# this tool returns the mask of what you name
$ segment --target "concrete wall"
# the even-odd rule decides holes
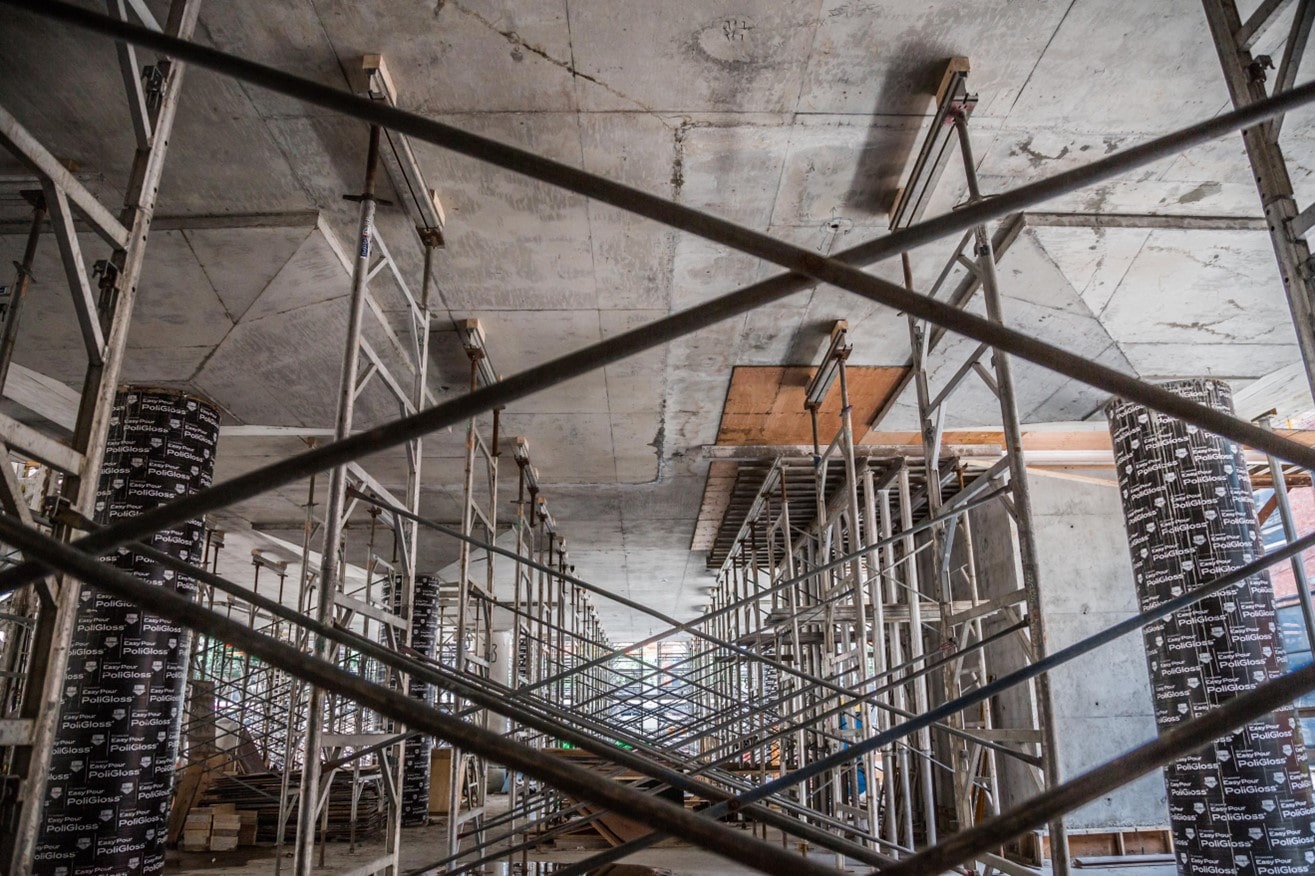
[[[1049,652],[1067,646],[1137,612],[1137,603],[1117,484],[1083,475],[1033,471],[1030,476],[1043,612]],[[1140,636],[1135,632],[1065,665],[1051,674],[1061,770],[1065,779],[1074,776],[1156,735],[1148,676]],[[1067,821],[1071,828],[1168,825],[1167,805],[1162,775],[1158,770],[1074,812]]]

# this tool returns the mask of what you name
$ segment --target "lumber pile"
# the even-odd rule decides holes
[[[185,851],[232,851],[242,846],[255,845],[258,827],[258,817],[255,811],[239,811],[234,804],[220,804],[213,806],[195,808],[186,815],[180,846]]]
[[[272,843],[277,841],[280,790],[283,776],[273,771],[235,776],[219,776],[207,789],[199,802],[204,807],[231,806],[240,811],[250,811],[259,818],[255,841]],[[362,771],[363,778],[357,808],[354,834],[357,840],[382,832],[386,825],[386,815],[376,769]],[[347,841],[353,836],[352,811],[352,773],[341,771],[334,774],[326,807],[328,814],[327,839]],[[295,798],[289,809],[284,827],[284,839],[295,840],[298,807]],[[300,772],[293,772],[289,778],[289,787],[294,790],[300,786]]]
[[[652,833],[650,827],[614,813],[602,810],[592,804],[584,804],[575,817],[584,817],[601,813],[595,820],[558,835],[556,844],[564,847],[579,848],[615,847]],[[614,774],[616,767],[603,759],[580,749],[564,749],[545,749],[545,753],[562,757],[590,771],[608,775],[614,780],[643,790],[658,784],[651,778],[638,773],[623,771]],[[680,790],[669,788],[659,794],[672,802],[682,805],[685,797]],[[582,802],[563,793],[564,803],[569,807]]]

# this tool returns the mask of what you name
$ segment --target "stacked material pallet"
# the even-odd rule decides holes
[[[254,844],[258,825],[257,814],[253,811],[239,811],[231,804],[219,805],[194,809],[187,815],[181,839],[181,848],[185,851],[232,851],[242,846]]]
[[[181,848],[185,851],[208,851],[210,834],[212,823],[212,811],[208,809],[200,809],[189,813],[186,817],[181,840]]]

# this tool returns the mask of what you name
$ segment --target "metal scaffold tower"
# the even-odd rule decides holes
[[[64,442],[6,415],[0,415],[0,451],[4,452],[3,508],[27,527],[37,527],[59,541],[74,540],[94,513],[99,475],[158,193],[186,69],[179,59],[162,56],[152,64],[142,65],[136,46],[118,43],[118,59],[127,92],[128,117],[137,144],[122,209],[117,212],[103,204],[11,114],[0,108],[0,143],[29,168],[38,182],[33,228],[48,214],[85,345],[86,371],[72,439]],[[7,746],[7,789],[0,807],[6,873],[30,873],[42,817],[50,756],[56,735],[69,648],[82,583],[77,577],[41,577],[13,602],[26,621],[6,642],[8,664],[17,664],[14,648],[25,654],[23,674],[6,691],[8,701],[18,702],[17,716],[7,722],[3,743]],[[199,14],[200,0],[173,0],[163,25],[138,4],[112,3],[110,8],[119,21],[136,20],[155,32],[190,40]],[[8,462],[11,447],[48,466],[53,473],[42,491],[39,516],[32,513]],[[106,251],[89,276],[75,225],[75,211],[89,222]],[[4,360],[6,377],[18,326],[24,280],[6,315]],[[31,237],[20,276],[29,276],[36,243],[35,232]]]
[[[825,448],[816,442],[812,459],[779,458],[770,466],[723,562],[711,612],[719,636],[751,650],[758,660],[722,659],[719,684],[727,701],[768,706],[756,715],[743,707],[741,721],[719,729],[715,742],[703,742],[705,758],[749,741],[754,748],[745,765],[760,776],[827,761],[852,745],[986,682],[988,646],[1026,626],[1018,618],[989,635],[982,624],[999,606],[1023,602],[1022,592],[992,603],[978,592],[968,511],[1005,496],[1004,466],[990,457],[938,459],[930,469],[925,458],[860,455],[854,442],[846,379],[847,339],[841,323],[807,390],[807,404],[814,417],[833,388],[839,393],[840,427]],[[974,823],[977,813],[999,811],[997,755],[1037,764],[1035,754],[999,742],[989,707],[985,703],[971,719],[956,714],[905,739],[811,776],[791,797],[806,819],[860,836],[871,847],[896,856],[935,841],[940,832]],[[952,526],[961,534],[957,549],[944,550],[931,533]],[[1035,732],[1017,728],[1008,738],[1033,741]],[[709,713],[724,709],[722,702],[704,699]]]
[[[612,847],[555,872],[584,874],[671,834],[764,873],[820,876],[857,862],[897,876],[980,865],[1012,874],[1037,872],[998,855],[1010,839],[1048,827],[1055,873],[1066,872],[1064,814],[1315,689],[1315,666],[1269,680],[1086,773],[1061,781],[1046,673],[1310,549],[1285,509],[1288,545],[1059,650],[1047,650],[1011,361],[1037,364],[1269,455],[1274,482],[1315,467],[1311,448],[1008,328],[995,263],[1031,205],[1242,129],[1253,159],[1276,143],[1281,115],[1315,99],[1315,87],[1292,87],[1313,4],[1300,1],[1275,94],[1254,93],[1258,61],[1243,54],[1284,2],[1268,0],[1245,26],[1228,4],[1205,0],[1239,110],[1015,191],[983,198],[968,136],[967,65],[952,64],[938,98],[934,124],[886,236],[833,256],[820,255],[606,179],[400,110],[381,58],[365,59],[363,94],[351,95],[190,43],[197,4],[176,0],[162,26],[137,2],[113,4],[111,17],[49,1],[34,11],[117,39],[138,147],[125,212],[115,219],[9,114],[0,110],[0,138],[36,175],[30,254],[48,220],[68,273],[88,357],[86,386],[71,442],[0,415],[0,450],[19,449],[40,465],[4,468],[0,594],[7,593],[0,726],[7,778],[0,816],[8,873],[30,872],[80,583],[194,631],[186,752],[176,791],[221,762],[248,761],[276,775],[279,842],[295,808],[295,872],[311,873],[334,788],[346,787],[353,817],[370,808],[384,825],[387,853],[360,872],[397,873],[405,744],[422,735],[451,750],[447,856],[426,868],[453,874],[520,857],[558,836],[592,829]],[[89,518],[158,181],[185,63],[195,63],[338,111],[369,124],[370,135],[337,416],[331,442],[100,527]],[[864,447],[856,431],[846,375],[852,344],[840,323],[805,392],[814,423],[813,454],[755,461],[740,511],[712,553],[719,583],[703,616],[681,621],[577,576],[524,439],[514,440],[518,479],[511,532],[498,533],[500,411],[536,392],[808,287],[823,282],[896,309],[907,317],[922,447],[896,453]],[[442,214],[409,155],[411,136],[683,229],[777,265],[787,272],[505,379],[493,372],[479,323],[458,325],[472,368],[470,393],[437,404],[426,388],[433,250],[442,244]],[[295,581],[287,563],[254,553],[249,583],[218,574],[227,534],[211,527],[202,557],[152,556],[171,572],[196,579],[198,599],[143,582],[99,558],[163,530],[275,489],[308,482],[305,536]],[[467,426],[462,518],[456,529],[420,515],[422,436]],[[957,387],[975,376],[998,398],[1004,447],[975,455],[943,446],[948,404]],[[421,295],[414,296],[372,223],[380,163],[406,201],[426,257]],[[455,579],[437,588],[440,620],[432,656],[417,637],[417,544],[436,533],[460,542]],[[858,267],[959,235],[945,270],[927,292],[883,280]],[[1285,221],[1276,244],[1309,364],[1295,280],[1304,217],[1268,178],[1259,180],[1267,209]],[[957,148],[970,194],[962,208],[929,220],[921,215],[932,187]],[[661,628],[642,642],[612,643],[595,607],[606,599]],[[1019,573],[988,580],[977,534],[991,520],[1007,535]],[[406,448],[406,495],[395,497],[357,461],[391,448]],[[936,387],[928,357],[950,332],[978,345],[945,384]],[[399,419],[360,431],[353,416],[356,399],[370,385],[395,401]],[[75,209],[110,249],[96,284],[88,277],[71,217]],[[478,807],[494,766],[505,769],[511,809],[493,818]],[[398,333],[370,286],[391,275],[404,325]],[[0,376],[16,330],[19,295],[5,320]],[[138,79],[138,48],[169,57]],[[391,349],[377,350],[362,333],[373,317]],[[822,410],[837,393],[839,416],[827,435]],[[366,524],[364,543],[343,534],[352,520]],[[316,479],[328,472],[328,501],[317,503]],[[985,317],[967,307],[979,290]]]
[[[1036,544],[1011,357],[1008,352],[979,343],[943,386],[933,391],[928,373],[929,356],[945,333],[910,314],[911,361],[926,465],[933,470],[939,465],[948,401],[970,374],[977,376],[998,400],[1004,443],[1001,465],[1008,470],[1009,514],[1021,572],[1020,588],[1013,593],[992,594],[999,619],[984,628],[980,619],[965,632],[980,642],[988,629],[1018,620],[1014,606],[1025,606],[1026,635],[1019,637],[1021,661],[1034,663],[1045,656],[1045,634]],[[932,126],[915,161],[910,183],[902,190],[891,213],[891,229],[908,227],[921,219],[928,201],[957,145],[970,205],[982,201],[968,125],[978,97],[967,90],[969,60],[957,57],[949,62],[938,91]],[[947,296],[950,306],[966,311],[980,290],[987,320],[1002,325],[1006,324],[996,267],[999,256],[987,224],[982,222],[963,236],[928,293],[935,298],[957,264],[967,268],[967,274]],[[1012,739],[1032,742],[1024,747],[1040,769],[1040,790],[1061,784],[1052,695],[1048,675],[1039,674],[1032,682],[1033,727],[1010,727]],[[969,786],[978,772],[979,746],[952,745],[955,782],[954,811],[961,830],[976,821],[975,802]],[[960,521],[956,518],[932,529],[932,541],[937,557],[931,569],[931,591],[946,597],[954,591],[950,560]],[[1049,841],[1056,874],[1068,872],[1070,857],[1062,815],[1049,823]],[[939,514],[944,498],[940,482],[929,481],[927,499],[932,514]],[[961,676],[946,672],[944,695],[952,700],[962,691]],[[1017,233],[1018,217],[1006,218],[996,235],[1009,242]],[[912,288],[912,270],[907,252],[901,255],[907,287]],[[967,641],[950,638],[956,632],[947,623],[941,631],[944,642]],[[973,599],[978,597],[976,579],[968,580]],[[981,718],[990,734],[988,703]],[[999,806],[998,794],[990,794],[990,808]]]
[[[1315,223],[1315,205],[1298,206],[1280,140],[1286,115],[1280,113],[1241,132],[1277,260],[1308,382],[1315,396],[1315,280],[1307,237]],[[1299,0],[1279,45],[1280,59],[1276,70],[1272,56],[1252,53],[1292,5],[1292,0],[1263,0],[1244,23],[1241,19],[1235,0],[1201,0],[1233,106],[1240,109],[1293,90],[1315,20],[1315,2]],[[1275,71],[1272,85],[1268,84],[1271,70]]]

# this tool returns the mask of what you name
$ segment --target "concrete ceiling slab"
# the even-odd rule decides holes
[[[1030,71],[1009,116],[1037,127],[1108,134],[1122,132],[1165,132],[1212,116],[1227,104],[1228,96],[1218,68],[1218,61],[1200,5],[1190,0],[1152,3],[1071,3],[1035,65]],[[1162,52],[1148,51],[1147,40],[1163,48],[1172,47],[1173,65],[1165,64]]]
[[[224,306],[231,322],[241,319],[274,278],[284,269],[313,232],[313,225],[303,228],[222,228],[181,232]]]
[[[770,224],[816,226],[841,216],[857,224],[884,225],[900,184],[900,177],[911,149],[917,150],[923,124],[921,117],[877,118],[812,116],[784,131],[790,138],[788,154],[781,171],[780,188],[774,207]]]
[[[437,4],[295,0],[265,9],[225,3],[203,9],[198,39],[335,87],[350,88],[362,53],[384,53],[402,106],[749,225],[817,252],[834,253],[885,232],[885,213],[928,123],[931,95],[948,55],[970,56],[969,86],[981,95],[970,131],[985,191],[996,192],[1067,169],[1224,109],[1228,99],[1196,0],[939,4],[870,0],[749,1],[727,10],[688,0],[660,5],[629,0],[452,0]],[[322,426],[331,421],[348,287],[341,242],[354,239],[356,206],[340,198],[360,190],[366,126],[196,69],[187,75],[160,211],[206,217],[313,210],[319,223],[159,231],[153,236],[124,377],[186,386],[213,396],[236,422]],[[848,320],[856,365],[902,366],[910,353],[906,319],[875,303],[823,285],[524,400],[505,412],[503,435],[525,434],[576,560],[602,583],[690,617],[708,577],[687,548],[732,367],[813,363],[834,320]],[[449,320],[475,316],[484,322],[495,367],[508,375],[780,272],[777,267],[422,143],[417,159],[446,206],[448,247],[436,254],[430,376],[440,401],[463,391],[469,370]],[[1265,235],[1036,227],[1000,263],[1009,323],[1128,371],[1155,378],[1208,373],[1244,381],[1284,372],[1297,358]],[[18,17],[0,33],[0,100],[113,205],[133,155],[114,52],[107,42]],[[1239,138],[1229,137],[1046,205],[1049,210],[1254,216],[1261,213]],[[16,361],[75,386],[81,378],[80,342],[53,248],[44,245]],[[1019,364],[1021,406],[1028,420],[1086,418],[1104,401],[1079,383]],[[456,519],[465,437],[460,423],[425,440],[424,513]],[[1284,143],[1299,196],[1315,199],[1315,109],[1288,118]],[[402,210],[383,205],[377,221],[412,290],[418,290],[421,250]],[[287,523],[303,512],[304,483],[243,504],[236,512]],[[952,402],[953,423],[994,424],[996,399],[972,377]],[[225,475],[295,453],[297,444],[225,445]],[[928,292],[949,253],[950,240],[910,253],[914,289]],[[953,161],[932,199],[929,216],[962,204],[966,188]],[[931,360],[933,381],[944,381],[976,344],[950,338]],[[395,417],[397,404],[377,382],[361,397],[360,423]],[[404,298],[384,274],[375,294],[408,346]],[[654,625],[629,609],[609,609],[615,639],[636,638]],[[367,338],[405,384],[410,375],[392,341],[367,320]],[[372,460],[389,489],[404,481],[403,455],[391,451]],[[907,390],[881,428],[906,429],[916,424]],[[7,182],[0,194],[0,221],[26,215]],[[900,259],[869,267],[875,275],[902,284]],[[452,544],[436,538],[425,562],[451,562]],[[22,240],[6,232],[0,253],[12,260]],[[510,500],[516,479],[506,467],[501,500]],[[98,241],[85,241],[88,261],[106,255]]]
[[[947,57],[956,55],[971,56],[973,86],[981,90],[983,99],[978,111],[984,115],[1007,113],[1069,6],[1060,0],[1022,5],[1000,0],[964,6],[901,3],[897,0],[827,0],[822,5],[800,105],[800,111],[868,115],[926,115],[929,96],[935,92]]]
[[[428,115],[446,112],[573,110],[576,104],[567,4],[562,0],[528,0],[455,2],[416,4],[403,1],[365,6],[345,0],[325,4],[321,19],[340,57],[355,57],[368,52],[384,52],[398,84],[400,103]]]
[[[570,5],[573,56],[576,69],[603,86],[579,90],[580,108],[587,111],[631,110],[637,106],[653,112],[723,111],[788,112],[796,106],[817,20],[817,1],[783,5],[765,0],[747,0],[731,10],[711,9],[705,4],[688,0],[657,6],[635,0],[571,0]]]
[[[676,136],[673,172],[673,198],[690,207],[712,212],[723,218],[751,227],[763,227],[769,223],[781,183],[781,176],[790,146],[791,128],[781,124],[759,127],[735,124],[684,127]]]
[[[755,282],[758,278],[759,265],[757,259],[693,238],[683,237],[677,241],[673,261],[673,273],[671,305],[673,310],[685,309]]]

